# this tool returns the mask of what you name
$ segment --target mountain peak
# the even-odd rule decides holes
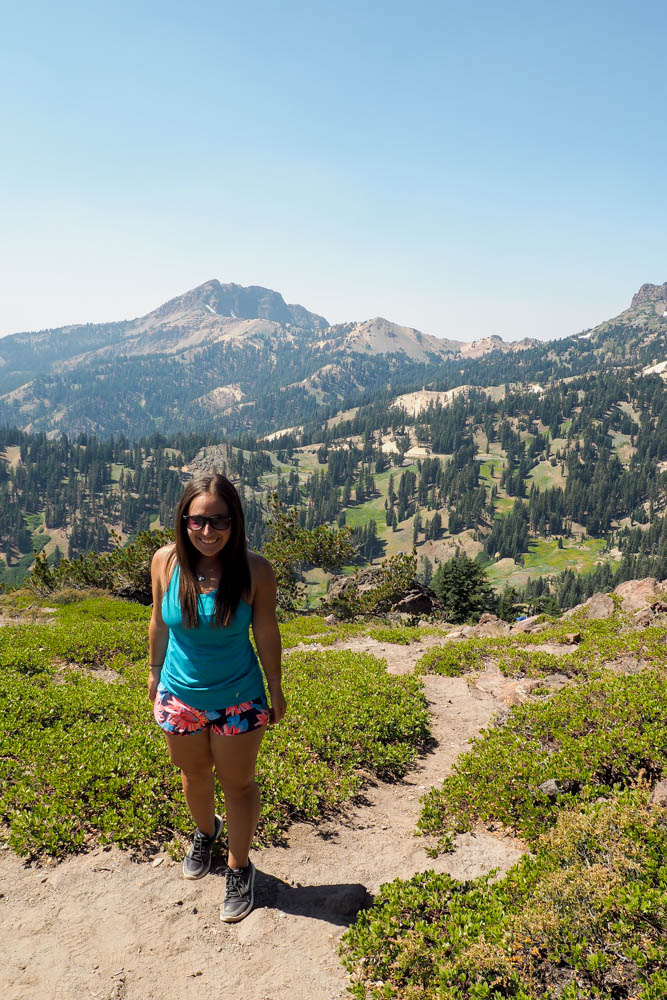
[[[266,319],[282,325],[293,325],[312,330],[324,329],[329,325],[325,318],[311,312],[300,305],[288,305],[281,294],[261,286],[244,286],[234,283],[222,283],[215,277],[162,305],[150,315],[158,319],[172,315],[178,316],[195,311],[204,311],[217,316],[235,319]]]
[[[632,297],[631,308],[649,303],[660,302],[667,303],[667,281],[661,285],[646,283],[642,285],[637,293]]]

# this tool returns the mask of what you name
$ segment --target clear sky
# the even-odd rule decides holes
[[[28,0],[0,7],[0,138],[0,334],[72,323],[132,318],[211,278],[267,286],[338,323],[380,315],[431,334],[469,340],[496,332],[505,338],[565,336],[618,314],[641,283],[667,281],[667,148],[665,47],[667,6],[659,2],[448,2],[377,0],[215,2]]]

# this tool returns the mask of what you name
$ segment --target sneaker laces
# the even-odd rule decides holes
[[[233,869],[228,867],[226,874],[226,899],[234,898],[241,899],[246,889],[246,876],[247,868],[243,869]]]
[[[199,862],[204,862],[207,851],[208,845],[211,838],[204,834],[197,828],[195,831],[190,851],[189,853],[191,858]]]

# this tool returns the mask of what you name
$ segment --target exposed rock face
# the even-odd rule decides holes
[[[566,612],[563,616],[565,618],[571,617],[575,612],[583,608],[587,609],[589,619],[603,619],[613,616],[615,609],[615,605],[613,600],[609,594],[596,593],[590,598],[582,604]]]
[[[648,303],[655,302],[667,302],[667,281],[661,285],[646,283],[642,285],[637,293],[632,297],[631,308]]]
[[[511,628],[512,633],[530,632],[538,623],[541,616],[539,615],[533,615],[513,624]]]
[[[408,589],[391,596],[378,607],[377,611],[388,611],[421,616],[444,611],[443,606],[433,591],[419,582],[414,580]],[[364,569],[354,576],[339,576],[332,578],[327,595],[328,602],[335,602],[336,598],[348,591],[356,589],[361,596],[376,588],[380,582],[382,571],[379,566],[371,566]]]
[[[660,582],[653,578],[646,578],[642,580],[631,580],[621,584],[612,592],[620,599],[622,611],[635,612],[635,623],[639,625],[646,624],[662,611],[663,598],[667,590],[667,581]],[[596,593],[586,601],[565,612],[562,617],[566,620],[584,609],[588,610],[588,619],[604,619],[612,616],[615,611],[615,603],[611,594]],[[638,617],[640,611],[643,617]]]
[[[658,807],[667,808],[667,779],[664,779],[657,783],[652,792],[649,800],[650,804]]]
[[[633,612],[652,604],[664,593],[666,581],[662,584],[653,578],[644,578],[646,579],[628,581],[615,588],[614,592],[621,600],[623,611]]]

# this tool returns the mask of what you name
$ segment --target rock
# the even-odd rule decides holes
[[[667,779],[663,779],[655,785],[649,799],[649,804],[661,807],[667,807]]]
[[[502,622],[496,615],[488,612],[484,612],[481,616],[478,622],[479,625],[485,624],[491,622]]]
[[[478,636],[491,636],[500,635],[510,632],[509,625],[499,619],[472,626],[472,634]]]
[[[330,625],[336,624],[337,620],[336,616],[333,613],[325,617],[325,622]]]
[[[621,600],[621,604],[624,611],[632,612],[652,604],[656,599],[660,598],[663,589],[656,579],[648,577],[643,579],[627,581],[615,588],[614,592]]]
[[[116,587],[113,591],[114,596],[141,604],[149,607],[152,603],[152,591],[149,582],[144,586],[133,584],[127,584]]]
[[[648,626],[652,621],[654,616],[651,609],[647,607],[635,612],[633,619],[634,624],[640,626]]]
[[[424,587],[413,587],[396,602],[392,604],[393,609],[398,612],[406,614],[419,616],[432,613],[434,609],[434,603],[438,602],[433,592]]]
[[[545,780],[539,785],[538,790],[550,798],[555,799],[563,790],[561,786],[556,779],[551,778]]]
[[[414,579],[408,588],[392,595],[380,603],[376,610],[382,612],[394,611],[416,617],[444,611],[444,607],[432,590]],[[353,576],[336,576],[331,580],[327,594],[327,603],[334,606],[337,598],[349,591],[356,590],[360,596],[374,589],[382,580],[382,567],[370,566],[360,571]]]
[[[586,601],[570,609],[564,613],[562,617],[566,619],[571,617],[586,608],[588,619],[602,619],[610,617],[615,613],[615,605],[613,600],[609,594],[596,593]]]
[[[459,626],[448,632],[446,636],[444,637],[445,641],[457,640],[471,637],[474,633],[474,626],[466,626]]]
[[[502,701],[506,706],[511,708],[523,703],[527,700],[527,693],[522,681],[506,681],[498,686],[492,693],[494,697]]]
[[[604,594],[596,593],[583,604],[588,609],[588,619],[604,619],[613,616],[615,609],[615,605],[613,600],[609,594]]]

